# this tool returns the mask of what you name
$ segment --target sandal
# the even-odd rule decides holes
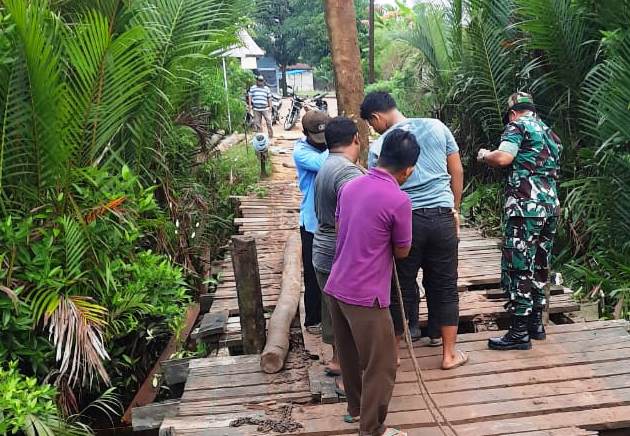
[[[349,414],[347,414],[343,416],[343,421],[346,423],[350,424],[355,423],[360,421],[360,416],[358,416],[354,417]]]
[[[455,363],[450,366],[446,367],[442,365],[442,369],[445,370],[450,370],[461,366],[467,363],[469,358],[468,354],[460,350],[456,351],[458,357],[455,362]]]
[[[393,428],[387,428],[383,434],[381,435],[384,436],[407,436],[407,433],[397,429]]]

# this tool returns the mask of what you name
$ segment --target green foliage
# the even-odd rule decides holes
[[[416,5],[411,9],[399,3],[395,13],[378,19],[380,34],[403,42],[421,56],[416,68],[422,71],[408,89],[401,85],[400,75],[405,63],[398,60],[394,69],[400,72],[384,74],[385,82],[375,85],[389,90],[400,100],[402,108],[412,114],[424,114],[433,103],[433,114],[448,124],[457,136],[466,166],[466,178],[471,180],[462,208],[472,220],[492,234],[499,228],[502,205],[498,180],[501,175],[498,171],[490,172],[473,162],[477,148],[497,145],[503,126],[502,117],[508,96],[518,90],[532,92],[541,117],[557,131],[563,141],[561,200],[563,211],[557,246],[560,253],[557,263],[582,297],[595,298],[603,294],[609,314],[628,317],[630,249],[625,235],[629,234],[630,186],[630,82],[627,72],[630,68],[630,34],[626,24],[630,18],[630,4],[625,0],[598,2],[591,0],[472,0],[468,2],[454,0],[447,6]],[[380,41],[382,59],[395,59],[391,42]],[[407,99],[421,103],[427,94],[435,99],[426,101],[414,111]]]
[[[25,372],[43,377],[47,375],[50,370],[49,364],[54,359],[50,342],[44,337],[33,331],[33,317],[31,307],[20,298],[24,288],[19,288],[14,291],[7,288],[0,292],[0,338],[0,362],[6,362],[13,361],[18,362]],[[3,273],[6,274],[6,269],[0,273],[0,280],[4,281]]]
[[[228,87],[228,99],[226,104],[225,86],[222,66],[219,61],[214,62],[201,72],[199,88],[199,104],[209,116],[209,129],[214,130],[219,130],[228,126],[228,103],[231,116],[233,131],[244,125],[246,111],[245,96],[249,87],[253,84],[254,77],[251,72],[241,69],[237,60],[230,59],[227,63]]]
[[[24,434],[28,436],[79,435],[92,434],[85,426],[68,424],[62,419],[55,403],[56,391],[54,387],[48,384],[41,384],[35,377],[25,377],[18,372],[16,362],[10,362],[5,370],[4,362],[0,367],[0,434]]]
[[[477,226],[479,226],[483,233],[490,236],[497,236],[501,234],[502,214],[504,198],[503,199],[502,186],[496,183],[492,184],[480,185],[472,192],[464,197],[461,206],[461,211],[463,215],[474,221]]]
[[[325,17],[323,1],[303,0],[256,0],[255,29],[255,39],[260,46],[282,66],[286,66],[299,62],[307,63],[315,67],[315,80],[324,87],[333,88],[334,78],[330,57],[330,50]],[[362,23],[367,20],[368,8],[368,0],[354,0],[357,22],[356,22],[360,49],[368,46],[368,27]],[[367,61],[367,50],[361,50],[362,61]]]

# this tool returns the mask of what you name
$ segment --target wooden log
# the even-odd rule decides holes
[[[243,349],[246,354],[258,354],[263,350],[266,338],[265,323],[258,263],[255,239],[251,236],[232,236],[232,261],[237,291],[241,328],[243,339]]]
[[[297,312],[301,295],[301,242],[298,234],[294,233],[287,240],[284,251],[284,260],[280,294],[270,321],[267,342],[261,357],[261,368],[267,373],[275,373],[281,370],[288,352],[290,327]]]

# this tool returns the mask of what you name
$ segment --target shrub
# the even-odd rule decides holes
[[[52,385],[39,383],[35,377],[26,377],[20,374],[17,369],[17,364],[14,360],[8,364],[8,369],[0,364],[0,435],[24,433],[28,436],[61,435],[81,435],[92,434],[84,426],[68,424],[62,419],[55,404],[56,390]]]

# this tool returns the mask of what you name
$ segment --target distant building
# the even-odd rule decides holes
[[[228,49],[222,56],[228,57],[239,58],[243,69],[255,70],[257,67],[257,60],[265,55],[265,51],[259,47],[246,30],[240,30],[238,34],[239,42]]]
[[[299,63],[297,64],[288,66],[286,74],[287,76],[287,85],[293,88],[294,92],[299,93],[314,91],[313,69],[310,65]]]
[[[269,56],[257,58],[257,73],[261,75],[265,78],[266,84],[270,87],[272,91],[278,93],[280,80],[279,79],[279,68],[274,58]]]

